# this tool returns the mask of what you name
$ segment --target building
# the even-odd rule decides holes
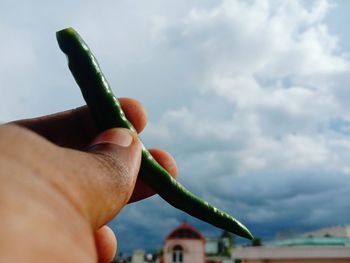
[[[187,223],[183,223],[175,229],[166,237],[163,252],[163,257],[161,262],[166,263],[205,263],[205,239],[203,235],[197,230]]]
[[[309,237],[332,237],[345,238],[350,239],[350,225],[344,225],[346,226],[338,225],[336,226],[334,226],[320,229],[315,231],[303,233],[302,236]]]
[[[249,263],[350,263],[350,248],[348,247],[278,247],[262,247],[245,247],[237,248],[233,254],[233,258],[234,262]]]
[[[141,250],[136,250],[134,251],[132,256],[131,263],[145,263],[145,251],[140,249]]]
[[[199,231],[192,226],[186,223],[183,223],[176,228],[167,235],[164,242],[163,254],[159,262],[162,263],[233,263],[231,258],[232,240],[232,234],[224,231],[220,237],[210,237],[205,238]]]
[[[231,236],[223,236],[223,235],[219,237],[206,237],[205,247],[205,251],[206,255],[218,255],[227,256],[231,254],[231,252],[233,245],[232,241],[233,237]]]
[[[255,247],[241,247],[235,248],[233,255],[233,259],[235,262],[248,263],[316,263],[350,263],[350,243],[349,226],[338,226],[336,227],[326,228],[311,232],[304,233],[298,236],[291,238],[279,240],[270,243],[265,246]]]
[[[183,223],[170,232],[166,237],[161,255],[157,257],[155,262],[159,263],[260,263],[350,263],[350,226],[338,226],[321,229],[315,231],[303,233],[298,235],[293,234],[266,244],[263,246],[251,246],[259,243],[255,243],[250,246],[235,247],[233,251],[233,239],[230,233],[223,232],[220,237],[210,237],[205,238],[197,229],[187,223]],[[131,263],[139,263],[154,262],[152,258],[147,256],[143,250],[135,250],[132,256]]]

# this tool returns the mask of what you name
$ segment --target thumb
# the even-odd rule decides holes
[[[121,128],[112,128],[101,133],[96,137],[88,148],[88,151],[93,157],[97,161],[97,165],[94,165],[96,176],[95,189],[99,200],[92,200],[91,207],[92,218],[95,222],[95,226],[101,226],[111,219],[126,205],[130,198],[134,189],[141,161],[141,152],[142,146],[136,134],[127,129]]]

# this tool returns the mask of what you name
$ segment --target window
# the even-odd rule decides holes
[[[178,245],[175,245],[173,249],[172,258],[172,262],[175,263],[181,263],[185,262],[183,260],[183,250],[182,246]]]

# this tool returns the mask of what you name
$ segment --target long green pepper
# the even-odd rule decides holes
[[[135,132],[135,129],[127,119],[118,100],[114,95],[100,68],[96,59],[86,44],[77,32],[72,28],[66,28],[56,33],[57,40],[60,48],[67,56],[69,68],[80,88],[86,102],[98,127],[101,131],[115,127],[120,127],[127,128]],[[196,196],[189,191],[177,181],[159,164],[155,160],[145,147],[143,147],[141,164],[139,177],[166,201],[173,206],[195,217],[220,228],[249,239],[254,239],[249,230],[240,222],[228,214]]]

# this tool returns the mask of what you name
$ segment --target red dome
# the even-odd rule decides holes
[[[190,225],[186,223],[184,223],[182,224],[171,232],[166,238],[166,240],[171,239],[199,239],[203,241],[205,241],[205,239],[203,235],[200,232]]]

